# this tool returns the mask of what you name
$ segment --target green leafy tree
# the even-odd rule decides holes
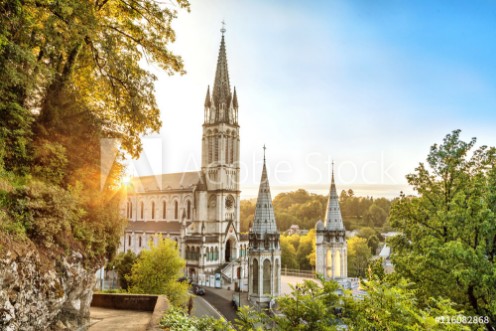
[[[129,284],[129,292],[134,293],[159,294],[165,294],[173,304],[183,304],[187,302],[188,298],[187,290],[189,284],[177,281],[183,274],[183,270],[185,266],[185,261],[181,258],[175,241],[167,238],[159,238],[157,246],[150,242],[150,249],[146,249],[141,252],[132,268],[131,273],[126,279]]]
[[[365,277],[367,273],[367,269],[370,261],[371,255],[370,249],[367,244],[367,239],[355,236],[347,240],[348,244],[348,251],[347,255],[348,261],[348,275],[351,277]]]
[[[284,268],[294,269],[298,268],[298,264],[296,258],[296,251],[294,247],[291,243],[289,238],[286,236],[281,236],[280,238],[281,256],[281,266]]]
[[[314,265],[315,267],[315,230],[313,229],[303,236],[300,236],[300,240],[296,254],[296,259],[300,269],[305,270],[311,270]]]
[[[313,281],[307,280],[303,283],[296,286],[292,287],[292,293],[277,298],[278,310],[280,314],[274,315],[270,315],[265,311],[256,311],[245,307],[241,309],[235,324],[238,330],[265,330],[269,329],[278,330],[299,330],[311,331],[318,330],[327,331],[338,330],[337,326],[341,323],[336,314],[341,306],[341,300],[338,294],[338,286],[336,282],[320,280],[320,284]]]
[[[126,278],[131,276],[132,267],[135,263],[137,259],[136,254],[130,250],[126,252],[121,252],[108,264],[107,269],[111,269],[115,271],[118,275],[119,283],[122,289],[127,290],[129,289],[129,284]]]
[[[396,286],[376,280],[374,280],[361,284],[366,293],[362,299],[358,300],[353,298],[347,297],[346,314],[345,320],[351,330],[358,331],[367,331],[372,330],[377,331],[438,330],[470,330],[469,326],[456,323],[442,323],[453,318],[454,321],[461,316],[462,312],[455,310],[452,303],[448,300],[437,300],[430,297],[428,306],[424,308],[419,304],[414,290],[410,289],[410,284],[403,280],[399,282]],[[477,324],[475,328],[480,329],[484,326]]]
[[[365,238],[367,240],[367,244],[369,247],[371,251],[372,255],[375,255],[380,243],[379,236],[383,237],[377,231],[372,228],[368,227],[364,227],[359,230],[359,231],[357,235],[359,237]]]
[[[433,145],[427,158],[427,164],[420,163],[415,172],[407,176],[408,181],[418,193],[418,197],[408,197],[404,195],[393,205],[390,218],[391,226],[399,230],[403,234],[391,239],[392,257],[396,275],[407,279],[413,283],[421,303],[427,305],[430,297],[445,297],[450,299],[469,315],[488,316],[490,321],[486,328],[493,331],[496,326],[496,261],[496,148],[483,146],[475,149],[475,137],[469,142],[461,141],[458,129],[446,136],[442,144]]]

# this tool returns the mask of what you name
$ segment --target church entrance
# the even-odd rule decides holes
[[[233,238],[229,238],[231,239],[227,240],[225,248],[225,262],[229,262],[235,259],[236,257],[236,250],[235,241]]]

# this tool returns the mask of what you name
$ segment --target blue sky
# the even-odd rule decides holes
[[[231,84],[236,86],[240,104],[242,188],[247,198],[258,184],[261,169],[262,145],[267,144],[268,167],[272,188],[278,191],[302,186],[323,194],[329,184],[329,160],[335,159],[338,186],[355,188],[359,193],[393,196],[406,187],[405,175],[413,171],[417,164],[426,158],[430,146],[455,129],[462,129],[462,138],[467,140],[475,136],[481,144],[496,146],[496,1],[402,1],[384,0],[372,1],[192,0],[190,13],[182,12],[174,25],[178,38],[172,49],[184,58],[187,75],[169,77],[150,65],[159,78],[156,85],[157,98],[164,124],[160,134],[145,137],[145,155],[136,165],[139,175],[199,169],[203,102],[207,86],[212,84],[220,39],[220,22],[224,19],[227,24],[226,40]]]

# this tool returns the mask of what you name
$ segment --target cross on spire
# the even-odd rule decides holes
[[[263,147],[264,153],[264,163],[266,159],[265,155],[266,153],[266,149],[267,149],[265,145],[265,143]]]
[[[221,25],[222,23],[222,27],[220,31],[222,34],[223,36],[226,31],[226,27],[225,29],[226,24],[224,20],[222,20]]]

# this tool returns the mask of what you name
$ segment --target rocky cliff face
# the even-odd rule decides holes
[[[85,326],[89,321],[89,308],[91,301],[93,287],[95,283],[95,275],[93,270],[87,271],[83,265],[83,256],[79,253],[72,253],[66,257],[46,256],[54,253],[40,254],[36,247],[30,243],[18,245],[0,243],[0,329],[5,331],[58,330],[86,330]]]

